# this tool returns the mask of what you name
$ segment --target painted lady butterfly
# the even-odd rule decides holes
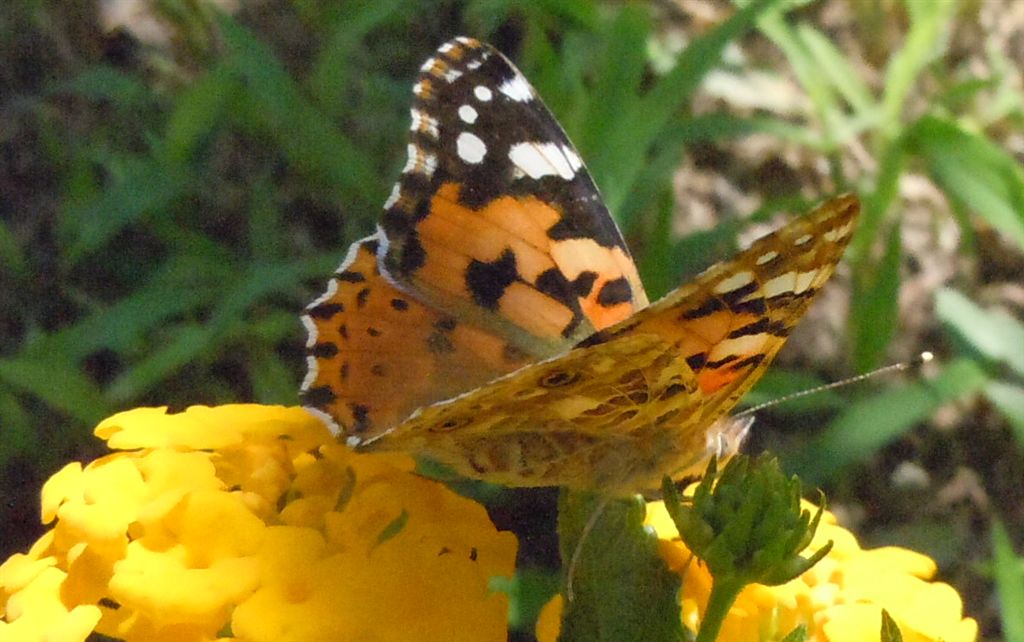
[[[650,307],[628,249],[574,147],[523,75],[495,48],[460,37],[442,46],[423,66],[415,84],[408,161],[386,204],[377,233],[353,244],[325,293],[305,310],[309,372],[302,387],[304,403],[357,449],[406,451],[448,464],[461,474],[513,486],[562,486],[621,494],[656,487],[663,476],[695,472],[729,424],[721,418],[758,379],[836,266],[851,236],[860,207],[854,196],[839,196],[759,241],[730,261],[716,265]]]

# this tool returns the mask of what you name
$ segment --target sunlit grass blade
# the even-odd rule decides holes
[[[967,131],[955,123],[939,117],[928,116],[917,122],[906,134],[908,147],[921,156],[935,179],[951,196],[965,204],[971,212],[982,218],[1005,235],[1024,250],[1024,170],[1012,156],[982,135]]]
[[[959,4],[955,2],[935,2],[931,0],[903,0],[911,17],[909,30],[905,37],[902,47],[891,56],[886,67],[882,104],[883,113],[882,132],[886,138],[894,138],[900,132],[905,101],[918,82],[925,67],[944,52],[947,44],[944,35],[950,18]]]
[[[1024,611],[1024,562],[1014,551],[1010,536],[1001,520],[994,519],[992,523],[991,538],[993,553],[993,573],[999,598],[1003,639],[1007,642],[1024,642],[1024,620],[1021,616]]]
[[[812,26],[802,22],[796,28],[796,34],[811,58],[820,69],[820,73],[829,81],[831,87],[848,102],[855,111],[865,115],[877,109],[873,95],[861,75],[856,71],[846,55],[838,48],[834,42]]]
[[[978,306],[965,296],[954,290],[948,288],[939,291],[936,296],[936,312],[939,318],[962,339],[987,359],[1004,363],[1020,376],[1024,376],[1024,325],[1005,310],[998,308],[987,310]]]
[[[718,63],[727,44],[751,28],[757,18],[779,0],[756,0],[738,11],[725,22],[692,42],[680,55],[674,68],[659,79],[657,83],[631,111],[621,115],[616,127],[608,132],[605,141],[604,152],[591,159],[590,167],[598,183],[603,186],[607,204],[611,211],[617,212],[631,189],[644,163],[644,158],[653,143],[673,115],[687,104],[706,73]]]
[[[1014,432],[1018,443],[1024,448],[1024,387],[1009,382],[996,380],[989,383],[984,390],[985,396],[999,411],[1007,420]]]

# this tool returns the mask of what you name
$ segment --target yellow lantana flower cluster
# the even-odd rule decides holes
[[[102,422],[95,431],[116,452],[86,465],[71,463],[45,483],[42,496],[43,520],[54,525],[26,554],[14,555],[0,566],[0,640],[78,642],[94,631],[122,640],[201,642],[225,639],[265,642],[372,639],[505,640],[507,627],[507,596],[489,590],[489,578],[513,574],[517,543],[513,535],[496,531],[482,506],[455,494],[442,485],[412,474],[413,460],[403,456],[359,455],[338,444],[320,422],[298,408],[230,405],[215,408],[195,407],[174,415],[163,408],[139,409],[118,414]]]
[[[800,625],[806,628],[810,642],[879,642],[882,610],[886,610],[900,628],[904,642],[975,642],[979,630],[975,620],[963,617],[962,599],[949,584],[929,581],[937,571],[934,561],[922,554],[895,546],[863,550],[852,533],[838,525],[835,517],[826,510],[807,551],[816,551],[830,540],[834,542],[832,550],[810,570],[780,586],[748,585],[740,594],[725,619],[718,638],[719,642],[778,642]],[[697,561],[682,541],[662,501],[648,503],[645,524],[658,535],[658,554],[681,579],[681,614],[683,625],[696,634],[710,594],[712,579],[705,566]],[[560,595],[545,605],[536,627],[539,642],[554,642],[558,635],[562,605]],[[818,507],[803,501],[803,507],[813,515]]]

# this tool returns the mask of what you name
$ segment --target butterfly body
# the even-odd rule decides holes
[[[386,204],[378,233],[355,243],[324,294],[307,308],[309,372],[303,386],[304,402],[353,445],[364,450],[399,450],[439,460],[465,475],[514,486],[564,486],[619,495],[658,486],[662,476],[694,473],[729,424],[723,418],[762,373],[837,264],[857,222],[858,205],[854,196],[839,197],[760,240],[734,258],[716,266],[649,306],[633,261],[578,154],[523,76],[498,51],[471,39],[455,39],[424,64],[415,86],[408,164]]]

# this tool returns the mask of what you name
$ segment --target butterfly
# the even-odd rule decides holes
[[[575,148],[525,77],[493,46],[459,37],[441,46],[423,65],[414,84],[407,162],[385,205],[376,233],[354,243],[323,294],[305,309],[308,372],[301,390],[304,405],[359,451],[403,451],[447,464],[460,474],[512,486],[562,486],[619,495],[657,487],[665,474],[677,477],[695,472],[732,428],[725,416],[762,374],[837,265],[855,227],[860,205],[854,195],[839,196],[759,240],[730,260],[714,266],[654,304],[649,304],[631,254]]]

